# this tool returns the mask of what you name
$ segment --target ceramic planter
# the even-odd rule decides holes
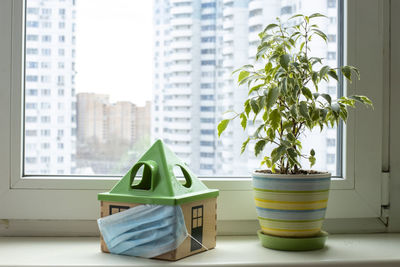
[[[262,233],[273,236],[286,237],[314,237],[320,235],[328,200],[331,174],[329,173],[306,175],[291,175],[267,174],[256,172],[252,172],[253,184],[256,207]]]

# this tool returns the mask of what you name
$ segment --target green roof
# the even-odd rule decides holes
[[[208,189],[187,166],[184,162],[179,159],[161,140],[157,140],[151,147],[114,187],[108,192],[98,194],[98,199],[106,201],[150,204],[173,205],[179,205],[185,203],[204,199],[217,197],[220,192],[216,189]],[[185,184],[181,184],[175,177],[173,169],[176,166],[180,167],[186,181]],[[139,184],[134,185],[137,172],[144,165],[142,179]]]

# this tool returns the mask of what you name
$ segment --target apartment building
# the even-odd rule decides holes
[[[47,174],[67,174],[74,173],[75,167],[75,144],[76,140],[75,83],[75,1],[71,0],[65,1],[37,0],[27,1],[26,14],[26,37],[25,48],[26,52],[25,85],[25,152],[24,171],[26,175]]]
[[[258,33],[278,16],[284,21],[296,13],[311,14],[315,12],[326,14],[328,19],[321,23],[321,29],[328,34],[329,42],[316,41],[311,47],[314,55],[327,59],[326,63],[333,66],[337,65],[337,8],[335,0],[318,1],[294,0],[232,0],[216,1],[204,0],[200,1],[180,0],[155,0],[154,21],[154,70],[152,139],[161,138],[200,175],[244,175],[259,164],[259,160],[254,158],[252,147],[243,155],[240,155],[240,145],[246,138],[238,121],[228,128],[222,139],[217,139],[216,126],[225,110],[242,110],[243,99],[247,96],[247,87],[237,87],[232,71],[245,64],[254,63],[254,56],[259,42]],[[336,129],[327,129],[321,134],[317,133],[307,133],[310,141],[303,142],[304,152],[315,147],[319,160],[314,168],[336,172],[337,135]],[[331,82],[321,86],[320,91],[336,94],[337,83]],[[308,163],[304,162],[304,167],[308,168]],[[249,128],[249,133],[255,129]]]

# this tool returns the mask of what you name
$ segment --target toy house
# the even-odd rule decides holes
[[[204,247],[210,249],[215,247],[216,243],[216,199],[219,193],[218,190],[207,188],[174,153],[158,139],[152,146],[120,181],[108,192],[98,194],[98,198],[101,202],[101,217],[107,216],[130,208],[138,205],[147,204],[170,205],[180,205],[182,209],[187,230],[190,235],[199,242],[197,242],[188,236],[179,247],[173,251],[160,255],[154,258],[168,260],[176,260],[206,250]],[[175,166],[180,167],[186,183],[182,183],[176,179],[173,169]],[[143,166],[143,173],[141,181],[136,183],[138,170]],[[101,250],[104,252],[109,252],[105,243],[101,237]]]

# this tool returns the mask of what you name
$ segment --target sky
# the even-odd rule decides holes
[[[91,92],[105,94],[109,94],[111,102],[120,101],[130,101],[138,105],[144,105],[145,100],[151,100],[152,90],[152,66],[153,62],[152,43],[153,34],[152,13],[152,0],[143,1],[137,0],[78,0],[77,4],[76,31],[76,86],[77,92]]]

